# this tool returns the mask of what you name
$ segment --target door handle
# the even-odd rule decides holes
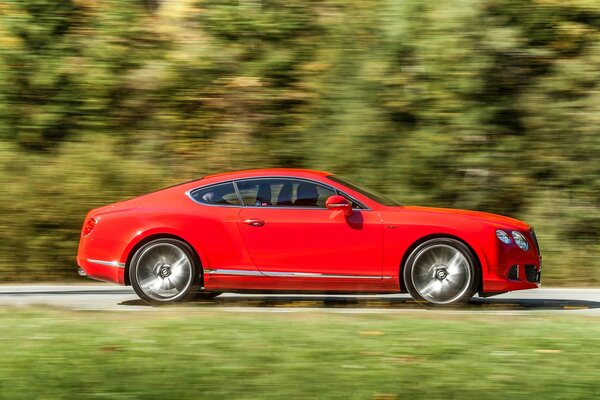
[[[258,227],[262,226],[266,223],[265,222],[264,220],[256,219],[247,219],[243,221],[246,224],[251,226]]]

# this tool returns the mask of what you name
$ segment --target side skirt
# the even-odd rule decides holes
[[[256,291],[264,292],[266,291],[296,293],[303,292],[349,292],[353,293],[360,292],[371,293],[396,292],[400,290],[397,277],[388,276],[348,275],[290,272],[263,272],[255,270],[207,269],[204,273],[204,285],[207,290],[225,290],[237,292]]]

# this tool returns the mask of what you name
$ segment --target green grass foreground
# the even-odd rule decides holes
[[[0,399],[200,399],[312,399],[317,398],[364,399],[592,399],[600,395],[600,325],[597,318],[572,316],[557,318],[546,315],[510,316],[480,315],[468,317],[452,313],[384,314],[278,313],[249,313],[202,311],[186,308],[160,309],[155,312],[73,312],[42,308],[6,309],[0,311]]]

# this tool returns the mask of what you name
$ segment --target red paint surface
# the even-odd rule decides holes
[[[418,242],[432,236],[449,236],[464,241],[477,256],[482,272],[482,292],[498,292],[534,288],[540,284],[523,281],[511,281],[506,278],[508,267],[519,264],[520,276],[524,277],[523,264],[532,264],[540,268],[540,259],[526,223],[508,217],[472,211],[407,206],[387,207],[327,178],[328,173],[293,169],[268,169],[219,174],[90,211],[83,224],[93,217],[97,222],[90,234],[81,236],[77,260],[79,265],[93,278],[124,284],[126,268],[89,264],[88,258],[126,264],[138,244],[151,238],[165,235],[177,237],[189,243],[196,251],[204,269],[248,270],[259,274],[266,271],[370,276],[378,279],[243,276],[204,274],[204,284],[207,289],[248,290],[355,291],[387,292],[400,290],[399,278],[405,254]],[[200,205],[185,195],[188,190],[217,182],[243,179],[250,177],[289,177],[310,179],[333,187],[365,204],[369,210],[355,210],[348,218],[341,210],[250,207],[227,207]],[[496,229],[520,231],[529,241],[529,251],[523,251],[515,244],[505,245],[496,238]],[[252,226],[243,222],[248,219],[264,220],[263,226]]]

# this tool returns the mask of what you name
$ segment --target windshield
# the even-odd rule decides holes
[[[367,188],[339,175],[331,175],[327,177],[333,181],[341,184],[371,199],[383,205],[388,206],[401,206],[402,204],[391,198],[385,195],[371,189]]]

